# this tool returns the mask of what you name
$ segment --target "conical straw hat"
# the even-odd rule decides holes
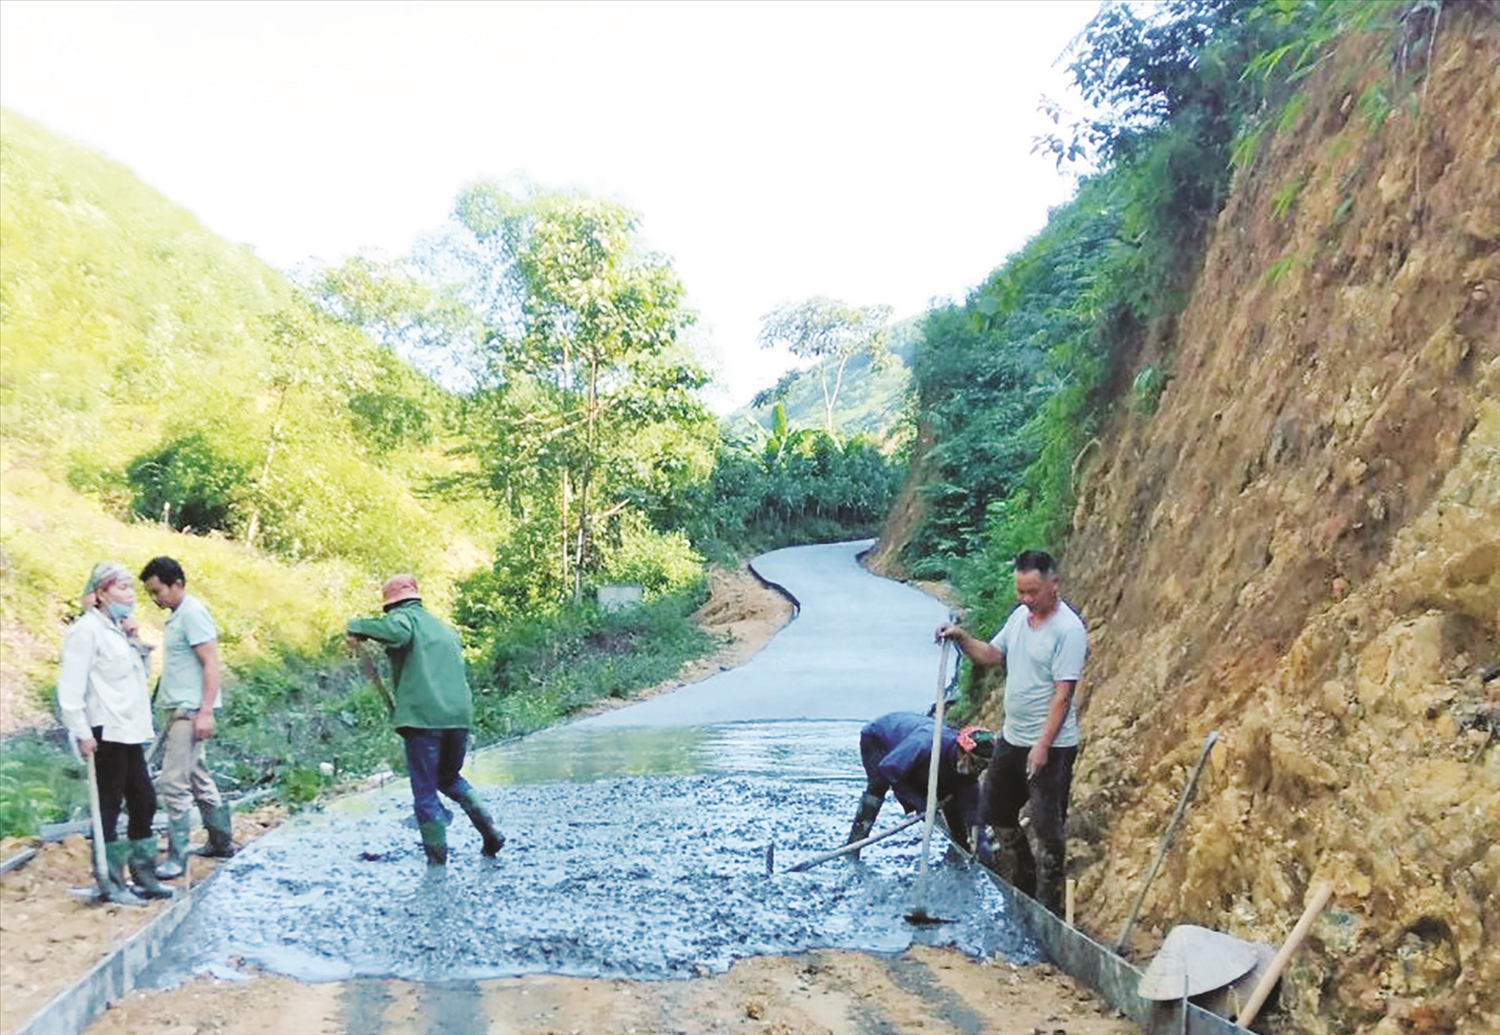
[[[1255,965],[1257,956],[1254,946],[1250,943],[1226,934],[1195,925],[1178,925],[1171,930],[1143,975],[1138,987],[1139,996],[1149,1000],[1166,1001],[1195,996],[1226,986],[1248,973]]]

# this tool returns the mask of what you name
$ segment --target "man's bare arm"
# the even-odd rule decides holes
[[[1052,696],[1042,736],[1028,753],[1027,768],[1028,777],[1046,765],[1051,744],[1059,733],[1066,719],[1077,683],[1073,680],[1054,681],[1054,692]]]
[[[1005,662],[1005,653],[994,645],[971,634],[956,624],[945,624],[936,631],[936,639],[953,642],[967,656],[976,663],[988,667],[1002,666]]]
[[[201,703],[194,724],[194,740],[202,740],[210,738],[214,731],[214,706],[218,698],[221,676],[220,664],[215,640],[193,646],[193,651],[203,665],[203,690]]]

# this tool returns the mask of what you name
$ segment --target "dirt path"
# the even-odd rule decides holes
[[[278,1035],[287,1032],[336,1035],[379,1031],[391,1035],[430,1033],[587,1033],[632,1035],[707,1031],[728,1035],[788,1035],[806,1033],[1036,1033],[1078,1035],[1128,1035],[1139,1030],[1098,1001],[1091,992],[1047,966],[1020,968],[1003,962],[982,964],[952,951],[917,947],[894,957],[836,951],[742,960],[725,974],[686,981],[637,983],[540,975],[516,979],[425,985],[396,981],[362,981],[309,985],[274,976],[236,984],[202,977],[168,993],[134,993],[117,1003],[89,1030],[92,1035],[123,1035],[146,1032],[173,1035]]]

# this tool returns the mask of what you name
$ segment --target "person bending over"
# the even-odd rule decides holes
[[[897,712],[878,717],[861,730],[860,747],[867,784],[846,844],[852,844],[869,836],[889,789],[907,813],[925,810],[933,734],[933,719],[916,713]],[[960,847],[967,849],[970,842],[970,829],[977,821],[978,796],[976,782],[987,763],[994,737],[990,732],[972,726],[961,731],[945,726],[941,732],[937,793],[948,832]]]

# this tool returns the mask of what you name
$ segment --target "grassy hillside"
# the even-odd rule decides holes
[[[135,568],[157,553],[178,556],[221,624],[229,662],[320,653],[346,613],[368,607],[381,573],[415,569],[441,608],[451,598],[454,579],[485,562],[494,534],[490,508],[456,490],[465,471],[445,450],[448,397],[363,336],[314,313],[280,275],[243,248],[220,240],[129,172],[7,111],[0,114],[0,416],[0,634],[3,638],[4,731],[43,715],[65,619],[94,560],[114,556]]]
[[[906,410],[912,365],[920,337],[920,317],[900,322],[891,328],[889,355],[877,366],[864,354],[849,361],[834,409],[835,425],[842,436],[864,434],[883,443],[895,437]],[[770,431],[774,425],[774,408],[777,401],[785,404],[788,422],[796,428],[823,428],[825,421],[824,405],[817,365],[787,374],[764,405],[743,407],[731,416],[731,422],[737,424],[748,418]]]

